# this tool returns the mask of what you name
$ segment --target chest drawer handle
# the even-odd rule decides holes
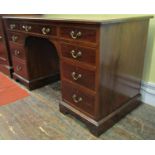
[[[17,66],[16,69],[18,72],[22,70],[22,67],[21,66]]]
[[[1,37],[0,35],[0,42],[3,38],[2,35]]]
[[[16,28],[16,25],[14,24],[10,24],[10,29],[12,30]]]
[[[18,40],[18,36],[13,35],[12,37],[12,41],[15,42]]]
[[[82,32],[80,32],[80,31],[76,33],[75,31],[71,31],[70,34],[72,39],[77,39],[82,36]]]
[[[18,50],[16,50],[14,51],[15,55],[16,56],[20,55],[20,51]]]
[[[80,74],[78,74],[74,72],[72,72],[72,75],[71,73],[73,80],[77,81],[78,79],[82,78],[82,75]]]
[[[72,98],[75,103],[78,103],[82,101],[83,100],[82,97],[77,97],[77,95],[75,94],[73,94]]]
[[[74,59],[76,59],[81,56],[82,56],[82,52],[80,51],[77,52],[77,54],[75,50],[73,50],[72,49],[71,54]]]
[[[42,33],[45,35],[49,33],[50,33],[51,29],[49,28],[43,27],[42,29]]]
[[[27,25],[23,25],[22,28],[27,32],[31,30],[32,28],[32,27]]]

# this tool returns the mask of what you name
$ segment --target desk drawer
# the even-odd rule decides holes
[[[13,66],[14,72],[22,77],[27,79],[28,77],[27,67],[25,63],[22,63],[22,62],[18,60],[18,58],[13,57]]]
[[[36,33],[44,35],[49,35],[56,36],[57,34],[57,30],[56,26],[52,25],[44,24],[30,23],[24,23],[22,24],[21,22],[20,26],[21,25],[20,27],[22,31],[33,33]]]
[[[61,52],[63,57],[70,58],[70,59],[86,63],[93,65],[97,64],[96,63],[96,50],[92,48],[86,48],[81,46],[73,45],[65,43],[61,43]]]
[[[14,43],[23,44],[25,43],[25,36],[23,34],[15,32],[16,33],[12,32],[9,32],[8,35],[9,41]]]
[[[20,24],[16,21],[9,20],[8,22],[7,20],[7,29],[12,30],[20,30]]]
[[[44,24],[42,25],[38,25],[36,31],[38,33],[45,35],[49,35],[56,36],[57,34],[57,30],[56,26],[52,25],[48,25]]]
[[[91,71],[86,69],[80,68],[82,67],[77,67],[68,63],[64,62],[62,62],[62,73],[63,77],[71,81],[81,85],[88,88],[92,90],[95,90],[95,71]]]
[[[21,46],[17,45],[19,46],[12,44],[10,44],[10,48],[11,54],[12,56],[17,57],[23,60],[25,60],[26,56],[26,52],[23,47],[24,46]]]
[[[80,111],[82,111],[89,114],[93,115],[94,113],[95,97],[96,96],[93,96],[89,94],[88,94],[84,91],[80,90],[76,87],[71,84],[67,83],[69,82],[63,81],[62,82],[62,99],[66,102],[72,106],[76,108]]]
[[[37,24],[34,24],[25,22],[21,22],[20,25],[20,30],[26,32],[35,32],[37,28]]]
[[[63,38],[69,39],[72,40],[82,41],[87,42],[96,43],[97,37],[97,33],[95,29],[80,28],[72,27],[61,27],[60,30],[60,37]]]

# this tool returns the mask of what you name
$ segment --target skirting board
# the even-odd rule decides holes
[[[141,98],[142,102],[149,104],[153,106],[155,106],[155,83],[147,82],[142,81],[141,92],[142,97]]]

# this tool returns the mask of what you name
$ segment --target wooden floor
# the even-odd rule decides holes
[[[106,139],[155,139],[155,107],[150,106],[145,104],[143,104],[131,113],[127,115],[127,116],[106,132],[98,138],[94,137],[85,126],[84,124],[77,120],[73,117],[69,115],[65,116],[59,112],[58,104],[61,98],[60,89],[60,84],[59,82],[41,88],[31,92],[29,97],[27,97],[19,101],[0,107],[0,139],[32,139],[30,140],[36,139],[40,140],[49,139]]]

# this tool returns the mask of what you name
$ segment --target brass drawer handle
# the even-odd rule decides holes
[[[82,52],[81,51],[75,52],[77,51],[73,50],[72,49],[71,54],[74,59],[76,59],[81,56],[82,56]]]
[[[0,40],[4,39],[2,38],[4,37],[0,36]]]
[[[22,28],[27,32],[31,30],[32,28],[32,27],[27,25],[23,25]]]
[[[71,73],[73,80],[77,81],[78,79],[82,78],[82,75],[80,74],[78,74],[74,72],[72,72],[72,75]]]
[[[20,51],[18,50],[16,50],[14,51],[15,55],[16,56],[20,55]]]
[[[22,70],[22,67],[21,66],[17,66],[16,69],[18,72]]]
[[[18,36],[13,35],[12,37],[11,37],[13,42],[16,42],[18,40]]]
[[[16,25],[14,24],[10,24],[10,29],[12,30],[16,28]]]
[[[80,32],[80,31],[76,33],[75,31],[71,31],[70,34],[71,38],[73,39],[77,39],[82,36],[82,32]]]
[[[75,94],[73,94],[72,98],[75,103],[78,103],[82,101],[83,100],[82,97],[77,97],[77,95]]]
[[[49,33],[50,33],[51,29],[49,28],[43,27],[41,31],[43,32],[41,33],[45,35]]]

